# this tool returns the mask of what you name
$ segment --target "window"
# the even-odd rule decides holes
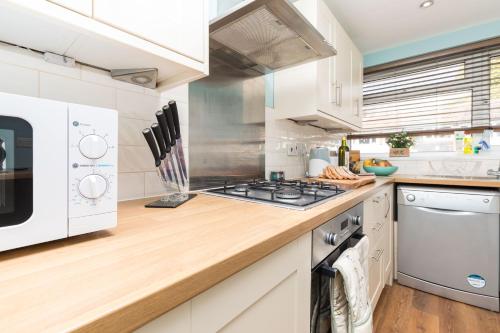
[[[351,136],[353,148],[376,153],[384,153],[389,151],[384,139],[391,133],[405,131],[416,137],[415,151],[453,151],[455,145],[453,131],[471,130],[479,132],[485,129],[500,129],[500,45],[489,48],[466,52],[376,72],[365,75],[363,89],[364,100],[363,115],[363,128],[361,132]],[[497,136],[495,131],[492,137],[492,143],[495,144]]]
[[[490,95],[491,124],[493,126],[500,126],[500,56],[491,57],[490,74],[491,78]]]

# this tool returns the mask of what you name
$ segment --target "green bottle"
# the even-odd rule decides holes
[[[347,140],[345,136],[344,138],[343,136],[341,145],[338,150],[338,165],[341,166],[345,166],[349,167],[349,148],[347,144]]]

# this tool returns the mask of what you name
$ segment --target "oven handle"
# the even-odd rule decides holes
[[[327,276],[333,278],[335,278],[338,271],[334,268],[330,266],[325,262],[322,262],[318,268],[317,267],[317,272],[321,275]],[[349,237],[346,241],[350,239],[351,238],[357,239],[359,240],[366,236],[364,235],[366,234],[354,234]]]

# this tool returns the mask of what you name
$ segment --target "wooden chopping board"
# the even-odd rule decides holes
[[[323,178],[308,178],[307,181],[320,181],[327,184],[333,184],[339,186],[340,188],[347,189],[352,189],[357,188],[364,185],[375,182],[376,177],[375,175],[372,175],[368,176],[360,176],[359,179],[355,180],[335,180]]]

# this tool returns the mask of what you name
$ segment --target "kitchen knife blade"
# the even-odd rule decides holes
[[[183,172],[187,182],[187,171],[184,154],[181,135],[179,118],[178,114],[178,110],[175,99],[168,102],[173,118],[176,134],[176,138],[177,148]]]
[[[165,158],[167,154],[165,142],[163,138],[163,134],[160,127],[158,123],[153,123],[151,126],[153,133],[160,150],[160,158],[164,166],[164,168],[170,181],[174,181],[173,180],[170,168],[168,162]]]
[[[159,110],[155,114],[162,132],[165,144],[168,160],[171,166],[171,169],[180,193],[180,186],[178,174],[173,160],[171,147],[172,149],[171,135],[169,132],[169,127],[168,123],[167,118],[163,110]],[[182,180],[182,175],[180,176],[181,180]]]
[[[166,182],[166,177],[161,167],[161,161],[160,157],[154,136],[150,128],[147,128],[142,131],[143,135],[144,136],[153,155],[155,162],[155,166],[157,170],[162,178],[162,180]]]
[[[175,159],[177,163],[179,173],[181,177],[181,180],[184,187],[185,185],[185,179],[187,182],[187,178],[184,174],[181,166],[180,157],[177,149],[176,142],[176,135],[174,121],[172,113],[168,105],[165,105],[162,109],[167,119],[168,130],[169,130],[172,149],[174,153]]]

